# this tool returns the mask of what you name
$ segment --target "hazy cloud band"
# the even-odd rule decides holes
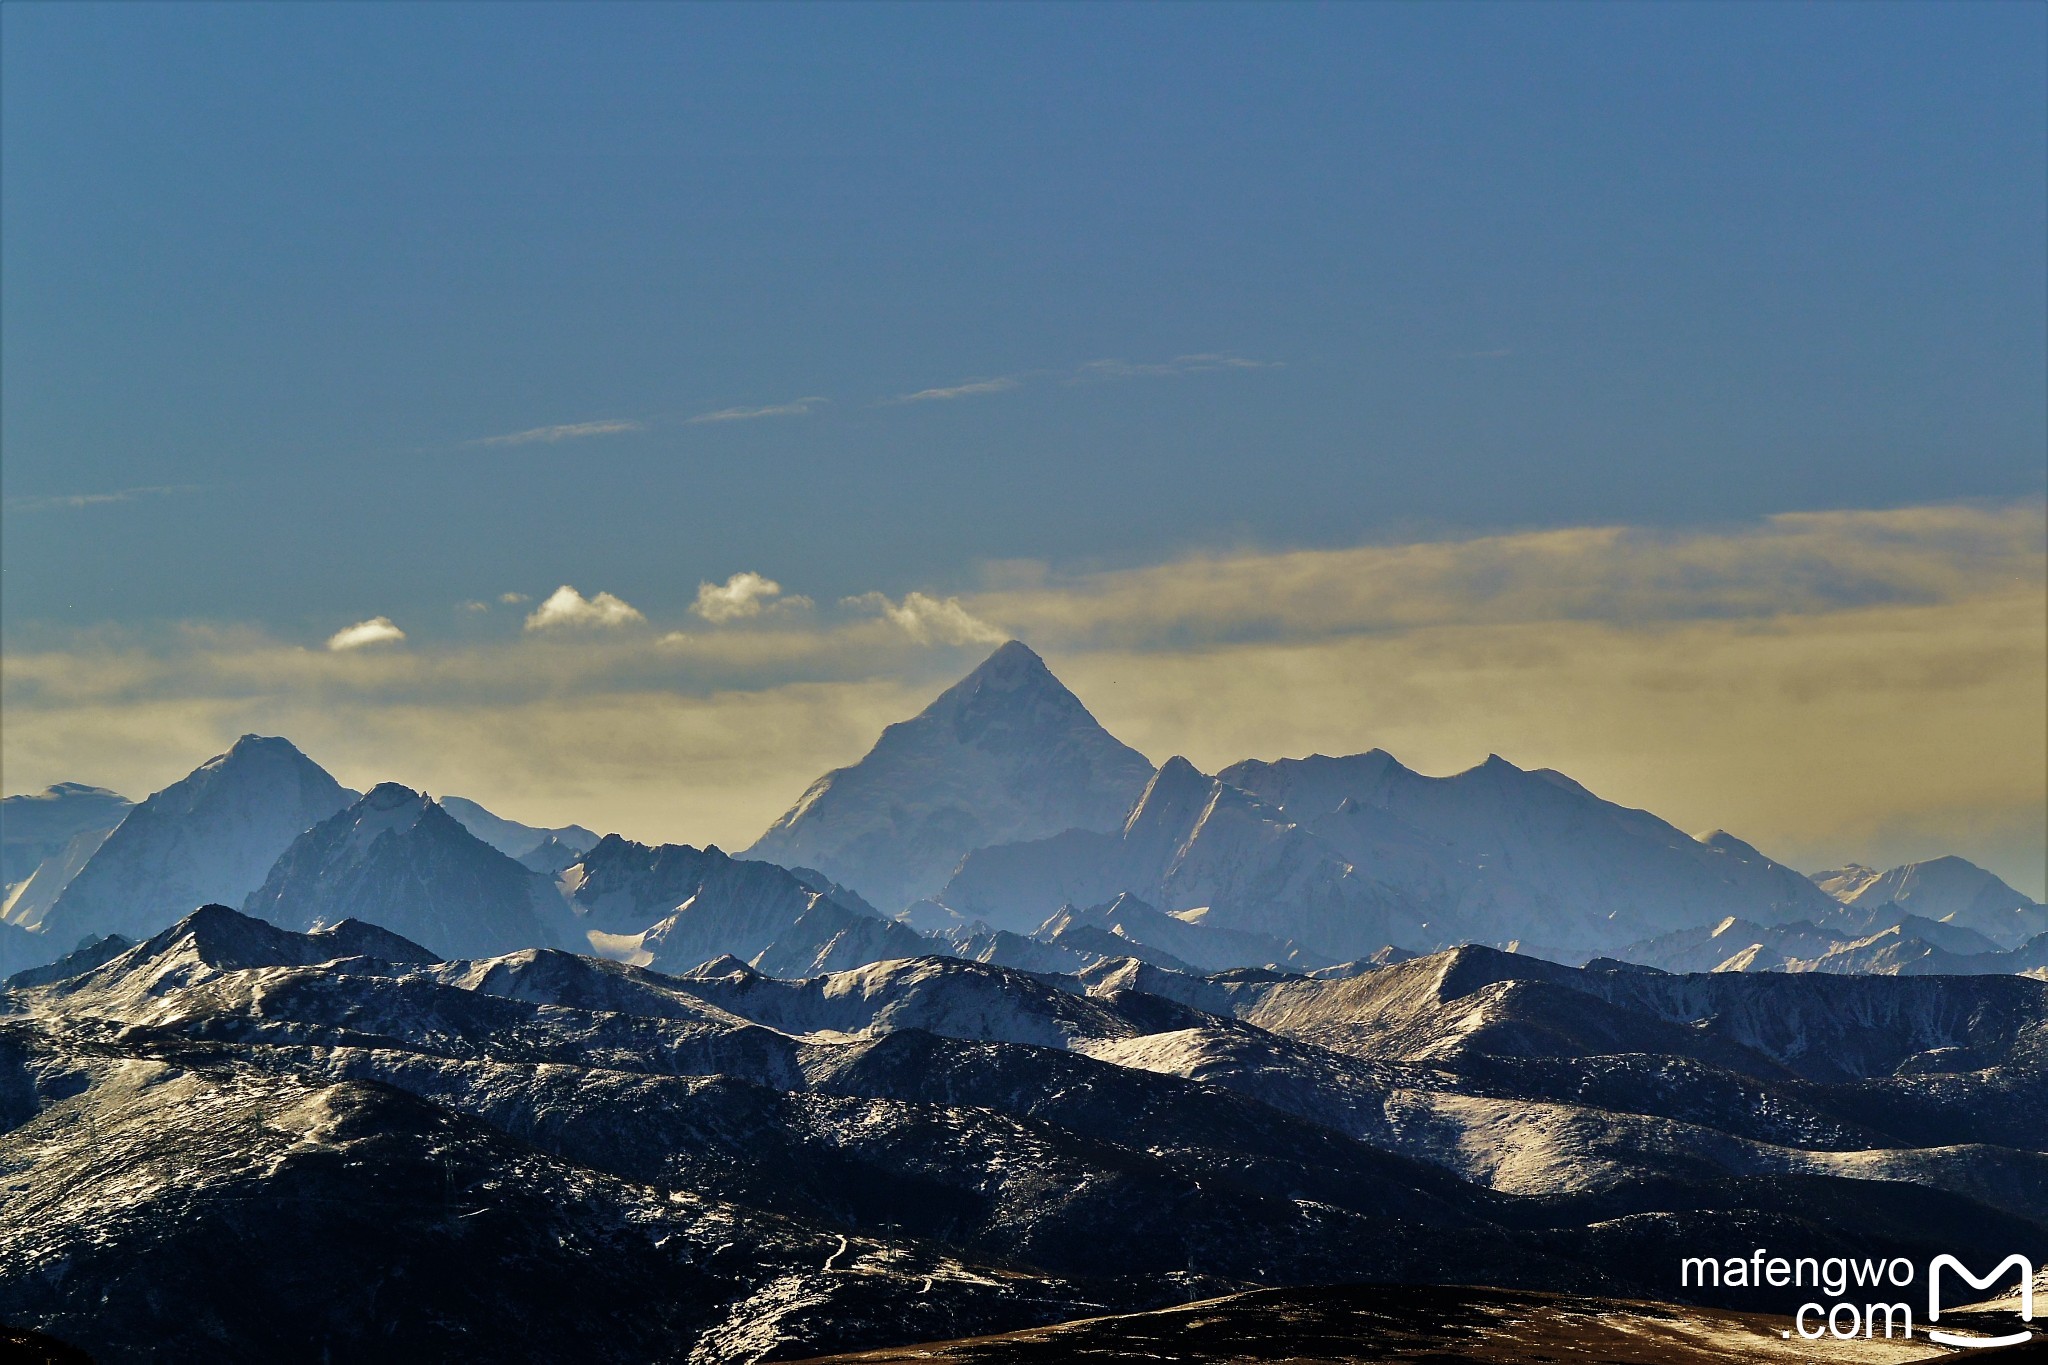
[[[1157,759],[1178,751],[1211,768],[1238,757],[1387,747],[1424,771],[1453,771],[1496,751],[1523,765],[1560,767],[1604,794],[1696,828],[1722,826],[1795,863],[1964,853],[2039,894],[2048,780],[2048,511],[2031,502],[1788,515],[1724,529],[1583,528],[1392,545],[1192,557],[1175,563],[1075,576],[1003,565],[1004,588],[961,594],[860,595],[835,612],[746,614],[723,604],[774,601],[758,573],[713,586],[719,627],[682,636],[654,611],[646,629],[538,630],[467,645],[411,638],[403,649],[326,649],[244,628],[192,625],[155,638],[121,632],[79,633],[0,655],[9,790],[76,778],[140,794],[171,780],[247,728],[285,731],[357,786],[387,776],[503,804],[523,818],[605,825],[638,836],[743,845],[820,771],[858,758],[886,722],[908,715],[1006,633],[1030,640],[1110,728]],[[605,595],[566,603],[558,614],[635,625],[641,613]]]

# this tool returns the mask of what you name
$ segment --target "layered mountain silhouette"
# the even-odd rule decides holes
[[[1211,777],[1177,756],[1157,770],[1106,732],[1028,648],[1011,641],[910,721],[889,727],[865,760],[821,778],[746,856],[509,822],[473,802],[384,787],[360,801],[286,741],[251,736],[132,810],[115,794],[71,784],[6,803],[10,867],[28,870],[0,919],[0,974],[37,967],[111,935],[144,940],[202,902],[242,904],[290,927],[376,917],[443,952],[464,955],[528,947],[568,948],[675,971],[727,953],[766,972],[798,975],[935,952],[1033,970],[1076,972],[1125,957],[1166,968],[1320,970],[1475,941],[1571,962],[1607,956],[1672,970],[1925,974],[2037,972],[2048,911],[1961,858],[1939,859],[1882,872],[1853,866],[1806,878],[1723,831],[1695,838],[1648,813],[1605,801],[1556,771],[1524,771],[1497,757],[1448,778],[1417,775],[1384,752],[1236,763]]]
[[[1153,772],[1150,762],[1109,734],[1027,646],[1011,640],[914,718],[888,727],[860,763],[821,776],[744,856],[816,869],[890,911],[938,890],[966,854],[987,845],[1044,837],[1069,829],[1104,831],[1118,828]]]
[[[551,828],[527,825],[495,814],[478,803],[458,796],[443,796],[437,802],[470,832],[506,855],[523,860],[549,844],[580,855],[596,844],[601,836],[579,824]]]
[[[1206,916],[1194,921],[1166,913],[1125,891],[1107,902],[1086,908],[1065,906],[1034,931],[1034,937],[1048,944],[1107,957],[1126,956],[1177,968],[1184,964],[1196,970],[1222,970],[1241,965],[1274,965],[1306,971],[1335,964],[1290,940],[1217,926]]]
[[[353,919],[371,919],[394,932],[431,945],[444,956],[484,956],[532,947],[584,947],[569,910],[553,883],[481,840],[429,797],[395,783],[385,783],[302,834],[277,859],[263,883],[244,901],[243,910],[282,927],[305,930]]]
[[[206,905],[156,935],[76,973],[35,984],[51,986],[58,998],[84,997],[104,1002],[119,999],[139,1003],[179,989],[201,986],[237,972],[280,967],[309,967],[346,960],[377,964],[379,968],[430,964],[440,960],[431,950],[376,925],[350,919],[306,933],[295,932],[220,905]]]
[[[1426,932],[1418,906],[1348,862],[1332,846],[1288,821],[1282,812],[1239,788],[1201,774],[1183,758],[1174,757],[1159,769],[1116,833],[1072,830],[1040,840],[995,846],[970,854],[937,897],[961,914],[1013,929],[1035,924],[1064,904],[1103,903],[1126,891],[1163,910],[1185,912],[1193,925],[1276,942],[1294,940],[1330,961],[1362,956],[1395,941],[1413,942]]]
[[[1819,923],[1804,921],[1783,925],[1761,925],[1732,916],[1716,925],[1677,931],[1621,949],[1623,959],[1670,971],[1755,972],[1759,971],[1905,975],[2023,974],[2048,970],[2048,933],[2006,950],[1978,931],[1900,911],[1893,903],[1883,902],[1880,914],[1851,913]]]
[[[780,975],[804,975],[933,951],[935,944],[902,924],[886,920],[856,898],[838,899],[831,883],[765,862],[734,858],[715,847],[700,849],[684,845],[647,846],[610,834],[557,878],[593,951],[622,961],[676,972],[727,955]]]
[[[1497,756],[1452,777],[1430,778],[1411,771],[1381,750],[1351,757],[1243,762],[1224,769],[1219,778],[1261,798],[1426,909],[1436,935],[1429,943],[1518,941],[1540,953],[1578,959],[1659,932],[1742,915],[1771,924],[1809,918],[1833,908],[1829,899],[1800,874],[1721,831],[1697,839],[1649,813],[1603,800],[1559,772],[1520,769]]]
[[[64,888],[43,918],[42,931],[62,952],[84,937],[115,933],[144,940],[203,903],[238,904],[261,884],[278,858],[303,832],[348,806],[356,797],[285,739],[244,735],[229,750],[133,808]]]

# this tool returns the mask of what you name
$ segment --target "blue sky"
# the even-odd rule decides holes
[[[367,612],[404,612],[443,630],[450,600],[585,581],[680,605],[702,580],[753,567],[819,596],[970,585],[984,559],[1121,565],[1219,545],[1334,545],[1434,528],[1711,522],[1789,509],[2038,492],[2044,443],[2043,6],[666,7],[10,5],[4,14],[6,627],[209,617],[317,632]],[[470,443],[533,429],[619,421],[642,429],[507,446]],[[810,399],[806,413],[690,425],[692,415]],[[879,399],[1017,376],[1015,387],[908,405]],[[1261,363],[1146,374],[1190,354]],[[80,508],[45,499],[171,488]]]
[[[148,791],[250,729],[289,733],[356,786],[389,777],[486,800],[518,818],[742,845],[823,768],[847,761],[1005,634],[1024,633],[1125,739],[1202,762],[1383,744],[1428,772],[1505,754],[1701,829],[1722,825],[1801,865],[1965,852],[2039,893],[2048,805],[2048,512],[2048,5],[108,5],[0,6],[0,659],[7,791],[70,778]]]

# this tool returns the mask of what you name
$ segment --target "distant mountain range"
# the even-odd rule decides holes
[[[388,784],[360,798],[283,739],[250,737],[134,808],[114,793],[73,785],[6,801],[0,824],[11,879],[0,925],[0,975],[46,964],[87,942],[145,939],[205,901],[241,906],[294,929],[366,917],[452,956],[556,946],[677,972],[726,954],[770,973],[801,975],[934,952],[1027,969],[1069,972],[1124,955],[1169,968],[1318,970],[1475,941],[1570,963],[1606,956],[1674,970],[1966,973],[2040,970],[2048,910],[1959,858],[1877,872],[1854,866],[1805,877],[1724,832],[1695,838],[1648,813],[1608,803],[1558,772],[1521,770],[1498,758],[1447,778],[1422,777],[1384,753],[1233,764],[1211,777],[1176,756],[1157,769],[1109,735],[1028,647],[1011,641],[912,719],[888,728],[866,759],[824,776],[742,856],[681,845],[645,846],[573,825],[546,828],[505,819],[460,796],[437,800]]]
[[[1782,925],[1761,925],[1732,916],[1714,926],[1686,929],[1628,946],[1620,952],[1622,959],[1671,971],[1759,971],[1949,975],[2048,971],[2048,932],[2007,950],[1977,931],[1907,913],[1886,902],[1880,914],[1832,916],[1819,923],[1805,921]]]
[[[1422,930],[1422,913],[1412,900],[1354,867],[1332,848],[1247,792],[1203,775],[1177,756],[1162,765],[1114,834],[1072,829],[1045,839],[986,848],[969,855],[935,899],[965,915],[1010,928],[1037,924],[1065,905],[1095,903],[1128,891],[1164,910],[1193,912],[1191,922],[1207,927],[1301,942],[1331,960],[1365,954],[1398,938],[1413,941]]]
[[[1955,856],[1904,865],[1881,872],[1855,864],[1814,874],[1813,881],[1845,906],[1881,917],[1895,911],[1979,932],[1997,945],[2010,946],[2048,931],[2048,905],[2036,904],[1987,871]]]

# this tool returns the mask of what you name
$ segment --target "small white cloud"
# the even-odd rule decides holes
[[[326,648],[331,651],[347,651],[376,645],[402,642],[406,637],[405,632],[386,617],[379,616],[347,627],[335,633],[326,641]]]
[[[1171,376],[1227,370],[1277,368],[1278,362],[1257,361],[1225,353],[1200,353],[1178,356],[1163,362],[1131,362],[1120,359],[1104,359],[1085,362],[1076,371],[1075,380],[1097,380]]]
[[[644,431],[644,425],[636,421],[616,419],[546,426],[508,434],[481,438],[468,444],[484,446],[511,446],[539,443],[553,444],[561,441],[603,435]]]
[[[732,575],[723,585],[701,582],[690,612],[714,624],[758,616],[767,610],[804,609],[813,605],[810,599],[799,595],[783,596],[780,584],[757,573],[745,571]]]
[[[497,600],[501,603],[507,605],[521,605],[530,600],[528,595],[516,592],[506,592],[499,595]]]
[[[719,423],[777,417],[808,415],[814,408],[827,402],[826,398],[811,396],[784,403],[752,408],[734,407],[705,413],[689,418],[686,424]]]
[[[601,591],[586,599],[571,585],[562,585],[525,618],[524,630],[535,631],[564,627],[615,627],[644,622],[644,615],[617,596]]]
[[[950,400],[1002,392],[1017,388],[1021,382],[1016,376],[1001,376],[992,378],[967,381],[956,385],[925,389],[883,401],[889,404],[903,404]]]
[[[970,614],[956,596],[940,599],[912,590],[897,604],[878,591],[842,599],[842,606],[880,614],[902,629],[911,639],[921,644],[940,643],[958,645],[977,643],[1000,643],[1008,637],[1004,632]]]
[[[458,610],[468,613],[486,613],[491,609],[489,603],[479,600],[468,600],[458,604]]]

